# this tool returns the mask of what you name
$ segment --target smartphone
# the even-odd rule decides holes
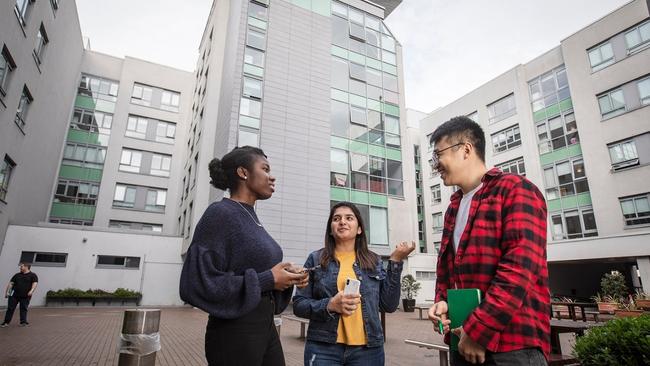
[[[350,294],[355,295],[359,294],[360,285],[360,281],[355,279],[347,278],[346,280],[346,284],[344,290],[344,294]]]

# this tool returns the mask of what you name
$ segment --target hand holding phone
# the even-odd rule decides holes
[[[346,280],[346,284],[344,290],[344,295],[357,295],[359,294],[360,286],[360,281],[356,279],[347,278]]]

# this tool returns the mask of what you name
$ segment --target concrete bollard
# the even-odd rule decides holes
[[[118,366],[155,366],[156,352],[161,349],[160,344],[159,328],[161,313],[160,309],[130,309],[124,311],[122,330],[120,335],[119,354]]]

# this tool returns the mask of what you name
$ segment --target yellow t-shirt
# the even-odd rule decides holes
[[[338,326],[337,335],[337,343],[349,345],[366,345],[367,341],[364,326],[361,304],[357,304],[357,309],[350,315],[348,316],[341,315]],[[337,278],[337,286],[339,291],[345,289],[346,278],[357,279],[356,275],[353,269],[353,265],[356,259],[356,252],[335,252],[335,256],[340,264],[340,269]]]

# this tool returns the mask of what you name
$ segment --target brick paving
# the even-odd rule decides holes
[[[32,308],[29,312],[30,327],[18,327],[18,311],[14,314],[14,319],[8,328],[0,328],[0,366],[27,365],[81,365],[117,365],[117,346],[124,308],[118,307],[65,307],[61,308]],[[201,311],[187,307],[162,308],[160,331],[162,350],[158,352],[156,364],[161,366],[174,365],[206,365],[203,348],[204,332],[207,315]],[[439,365],[437,352],[427,350],[404,344],[404,339],[408,338],[442,345],[442,338],[433,332],[430,322],[418,319],[418,313],[405,313],[399,311],[387,315],[387,340],[385,347],[387,365]],[[303,365],[304,340],[299,339],[300,327],[298,322],[284,321],[281,328],[281,337],[287,366]],[[563,344],[563,350],[569,348]]]

